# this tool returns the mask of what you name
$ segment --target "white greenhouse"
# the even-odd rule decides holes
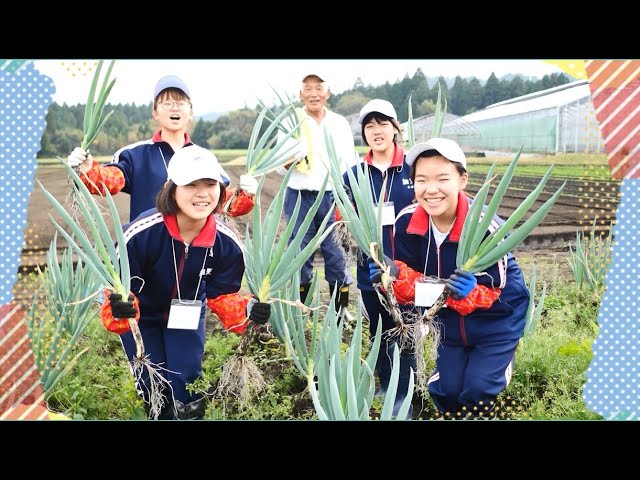
[[[523,152],[548,154],[565,153],[604,153],[604,145],[591,100],[588,80],[581,80],[497,103],[460,118],[478,129],[480,135],[464,136],[457,139],[464,149],[470,151],[513,151],[523,146]]]

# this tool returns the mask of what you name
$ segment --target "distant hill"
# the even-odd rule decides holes
[[[202,115],[196,115],[196,121],[200,119],[202,119],[205,121],[213,122],[217,120],[220,116],[225,114],[229,112],[210,112]]]
[[[542,79],[536,76],[528,76],[517,73],[516,74],[510,73],[502,76],[497,79],[502,80],[511,81],[514,77],[519,76],[526,81],[531,81],[533,82]],[[437,83],[439,77],[427,77],[428,85],[431,87]],[[444,78],[448,88],[451,88],[455,82],[455,78]],[[488,78],[478,78],[482,86],[484,86]],[[577,79],[568,74],[566,74],[568,78],[572,81],[577,80]],[[469,79],[473,77],[469,76],[468,77],[464,77],[464,79]]]

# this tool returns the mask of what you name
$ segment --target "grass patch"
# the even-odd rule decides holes
[[[88,351],[82,355],[69,373],[63,377],[48,400],[49,409],[63,413],[71,418],[79,420],[122,419],[146,419],[142,400],[137,394],[126,356],[121,344],[119,337],[105,330],[98,318],[87,329],[84,337],[79,340],[76,348],[77,352],[88,346]]]
[[[606,155],[595,155],[560,154],[553,156],[521,157],[518,162],[517,175],[526,176],[543,176],[550,166],[554,166],[551,178],[566,179],[599,179],[612,181]],[[468,170],[470,174],[485,174],[495,160],[496,164],[495,173],[503,174],[514,155],[506,157],[476,157],[468,158]]]
[[[582,398],[582,388],[586,380],[586,371],[592,358],[591,345],[597,333],[596,321],[600,298],[598,293],[580,291],[573,282],[566,255],[528,255],[524,252],[518,254],[518,260],[527,279],[533,265],[536,265],[539,285],[547,282],[547,296],[538,328],[529,336],[524,338],[518,348],[514,372],[510,385],[499,397],[499,418],[519,420],[593,420],[602,418],[587,408]],[[216,317],[209,313],[202,379],[190,386],[192,390],[208,393],[209,399],[205,419],[254,420],[302,420],[315,419],[315,413],[305,381],[299,375],[292,362],[286,359],[284,347],[274,338],[253,345],[250,353],[269,386],[248,405],[242,406],[233,398],[215,399],[210,395],[220,379],[221,367],[234,352],[241,337],[224,332]],[[56,387],[49,401],[51,408],[77,419],[144,419],[142,404],[136,393],[126,359],[118,337],[105,330],[97,319],[88,329],[77,348],[91,347]],[[435,419],[435,410],[428,396],[423,400],[421,419]],[[357,291],[353,285],[350,299],[350,309],[355,312],[357,305]],[[368,352],[368,325],[364,322],[363,355]],[[328,301],[328,288],[321,278],[323,300]],[[348,325],[343,339],[348,342],[354,326]],[[434,366],[434,359],[426,358],[428,370]],[[382,408],[374,403],[372,411]]]

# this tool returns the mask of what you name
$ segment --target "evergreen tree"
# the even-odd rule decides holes
[[[500,90],[501,90],[500,83],[493,71],[487,80],[487,81],[484,87],[480,108],[483,108],[489,105],[499,102],[501,97]]]

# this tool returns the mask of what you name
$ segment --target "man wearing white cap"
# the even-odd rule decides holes
[[[422,311],[434,302],[424,303],[421,289],[424,276],[440,278],[449,292],[445,307],[440,310],[436,318],[441,334],[437,352],[436,369],[428,380],[429,393],[440,413],[446,418],[494,418],[497,397],[508,385],[512,374],[516,349],[523,334],[530,295],[519,266],[511,252],[477,275],[457,268],[456,260],[462,229],[472,201],[464,192],[468,179],[466,156],[459,145],[450,139],[433,138],[426,142],[417,144],[407,153],[406,161],[412,168],[411,176],[417,202],[403,209],[396,219],[394,235],[394,258],[384,260],[391,268],[391,276],[397,279],[392,285],[399,304],[417,304]],[[495,215],[488,227],[487,234],[499,228],[503,221]],[[371,276],[382,273],[377,265],[370,264]]]
[[[182,148],[194,144],[186,130],[193,117],[191,94],[186,84],[179,76],[168,75],[159,79],[154,88],[153,95],[154,100],[152,114],[153,118],[160,126],[151,139],[130,144],[117,151],[114,155],[111,163],[101,166],[89,153],[78,147],[68,156],[67,163],[85,175],[79,175],[91,193],[103,196],[102,183],[112,195],[121,191],[130,194],[130,221],[143,212],[155,206],[155,198],[167,179],[167,169],[175,152]],[[258,184],[252,176],[242,180],[250,181],[235,199],[230,211],[230,216],[238,216],[248,213],[254,206],[253,196]]]
[[[203,417],[207,399],[199,392],[190,392],[187,386],[201,377],[205,338],[205,307],[209,307],[219,318],[228,331],[241,335],[250,320],[260,324],[268,323],[271,305],[259,302],[251,295],[238,294],[245,268],[242,245],[234,232],[213,213],[222,205],[229,177],[211,152],[198,146],[190,145],[177,150],[168,168],[168,180],[158,194],[155,208],[149,210],[123,228],[129,260],[131,277],[131,293],[126,302],[117,294],[108,294],[101,310],[101,319],[106,329],[119,335],[128,358],[134,360],[137,346],[129,329],[128,317],[138,319],[146,353],[153,364],[163,366],[161,373],[172,386],[164,391],[165,407],[158,419],[198,419]],[[138,387],[148,408],[150,387],[148,378],[140,378]]]
[[[314,73],[303,76],[299,99],[305,104],[303,108],[296,109],[296,114],[300,123],[301,139],[293,148],[298,150],[292,157],[292,162],[301,159],[290,176],[285,197],[284,211],[289,222],[299,195],[301,199],[300,212],[308,211],[316,199],[325,179],[329,174],[329,168],[337,169],[342,175],[349,166],[353,165],[357,158],[351,127],[344,117],[326,108],[326,103],[331,93],[329,88],[323,77]],[[329,284],[331,294],[338,287],[335,308],[339,312],[348,305],[349,286],[353,281],[347,268],[344,249],[330,235],[321,243],[321,250],[324,260],[325,278]],[[300,248],[304,248],[316,232],[325,216],[333,209],[333,189],[329,181],[321,204],[318,209]],[[313,272],[313,255],[301,268],[301,299],[304,301],[309,291]],[[325,141],[325,131],[331,136],[337,157],[334,159],[330,158]],[[301,224],[306,218],[301,213],[296,220],[292,236],[296,235]],[[292,163],[277,171],[284,176]]]

